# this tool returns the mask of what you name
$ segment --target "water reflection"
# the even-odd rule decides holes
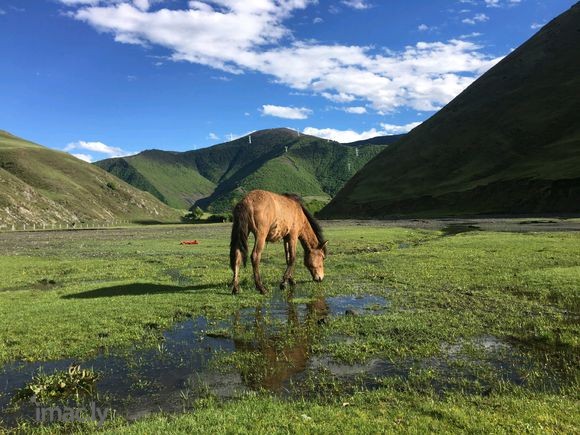
[[[261,358],[260,364],[250,367],[242,373],[242,379],[250,388],[257,389],[261,388],[273,391],[278,391],[296,374],[306,370],[311,352],[311,348],[317,334],[319,326],[324,323],[330,311],[327,303],[324,297],[319,297],[308,303],[304,304],[305,313],[301,313],[301,306],[292,302],[291,294],[285,302],[286,322],[276,329],[276,314],[269,316],[267,307],[262,306],[255,309],[253,325],[248,329],[248,325],[244,321],[244,314],[240,311],[234,316],[233,325],[235,350],[245,352],[249,351],[258,352]]]
[[[180,412],[191,401],[208,394],[223,398],[235,397],[249,390],[267,389],[276,392],[285,393],[291,380],[312,367],[312,348],[318,339],[322,328],[330,317],[342,315],[348,310],[359,310],[362,314],[381,313],[387,308],[387,300],[377,296],[358,296],[318,297],[301,302],[291,293],[277,293],[268,303],[258,307],[239,310],[230,320],[213,321],[201,316],[178,323],[170,330],[163,333],[157,346],[146,349],[137,348],[117,355],[102,354],[84,361],[69,359],[30,363],[21,361],[7,364],[0,369],[0,408],[4,424],[13,425],[20,418],[33,419],[35,410],[29,403],[15,405],[11,401],[16,391],[26,385],[40,368],[46,373],[65,370],[71,365],[80,363],[83,368],[92,368],[102,375],[96,385],[97,395],[86,400],[94,400],[102,407],[114,409],[118,415],[132,420],[157,411]],[[251,364],[240,364],[238,368],[218,363],[223,356],[240,355],[251,359]]]

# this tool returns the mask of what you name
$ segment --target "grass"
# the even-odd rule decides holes
[[[70,398],[74,398],[78,400],[83,396],[90,395],[93,391],[99,375],[90,369],[83,369],[78,365],[71,366],[65,371],[56,372],[52,374],[48,374],[41,372],[37,373],[30,382],[23,389],[19,391],[15,397],[17,402],[33,399],[43,403],[50,403]]]
[[[106,423],[105,431],[131,433],[216,431],[221,432],[429,432],[533,432],[572,433],[578,431],[580,328],[578,321],[580,273],[580,233],[508,233],[474,232],[445,237],[442,232],[339,223],[325,224],[330,247],[325,280],[321,285],[310,282],[308,272],[300,265],[296,271],[301,296],[294,303],[303,303],[321,295],[373,294],[385,297],[390,302],[386,311],[370,316],[339,316],[319,330],[310,352],[354,365],[380,359],[405,372],[380,378],[380,386],[373,391],[341,385],[340,379],[322,373],[302,385],[309,394],[286,400],[259,391],[225,403],[210,395],[193,403],[194,411],[179,415],[157,414],[129,425],[119,417]],[[237,297],[229,295],[227,259],[230,225],[209,225],[152,227],[115,230],[21,233],[0,233],[0,240],[4,248],[0,261],[3,274],[0,290],[0,361],[40,360],[70,357],[87,358],[101,351],[120,354],[136,345],[155,348],[161,332],[186,316],[200,314],[222,320],[241,307],[257,306],[273,296],[259,296],[252,287],[249,270],[244,270],[243,293]],[[274,293],[284,266],[282,245],[269,245],[263,260],[264,280]],[[482,342],[489,336],[506,345],[507,360],[522,383],[512,383],[495,364]],[[228,364],[252,374],[252,367],[262,364],[259,353],[233,354],[223,359],[224,369]],[[291,327],[278,335],[280,343],[294,339]],[[201,244],[187,247],[178,242],[195,237]],[[50,432],[51,428],[22,425],[21,429]],[[90,432],[96,428],[86,425],[74,428]],[[332,395],[315,394],[319,391],[331,391]]]
[[[43,147],[4,133],[0,133],[0,177],[2,181],[2,188],[0,192],[0,228],[15,224],[22,227],[23,222],[27,224],[84,222],[89,221],[109,222],[114,219],[151,220],[178,222],[181,212],[170,208],[147,193],[135,188],[103,170],[80,160],[67,153]]]
[[[189,167],[180,162],[170,162],[156,161],[154,156],[143,156],[137,155],[130,159],[130,164],[154,186],[158,189],[166,200],[167,204],[178,209],[188,208],[198,199],[209,195],[215,188],[215,184],[205,178],[194,168]]]

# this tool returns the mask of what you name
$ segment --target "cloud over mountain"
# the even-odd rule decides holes
[[[263,105],[261,110],[262,114],[268,116],[272,116],[287,119],[307,119],[312,112],[310,109],[302,107],[303,108],[290,107],[271,105]]]

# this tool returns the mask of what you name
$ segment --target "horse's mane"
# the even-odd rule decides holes
[[[290,193],[285,193],[282,195],[297,202],[301,206],[302,210],[311,226],[313,231],[318,239],[319,245],[324,245],[325,241],[322,228],[318,222],[307,209],[304,204],[302,198],[296,194]],[[326,245],[323,249],[326,256],[327,251],[326,250]]]

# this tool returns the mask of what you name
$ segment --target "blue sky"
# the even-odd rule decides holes
[[[402,0],[201,0],[0,0],[0,128],[47,146],[66,151],[92,161],[153,148],[183,151],[219,143],[255,130],[283,126],[344,142],[380,135],[404,132],[428,118],[491,66],[539,30],[541,26],[573,5],[572,0]]]

